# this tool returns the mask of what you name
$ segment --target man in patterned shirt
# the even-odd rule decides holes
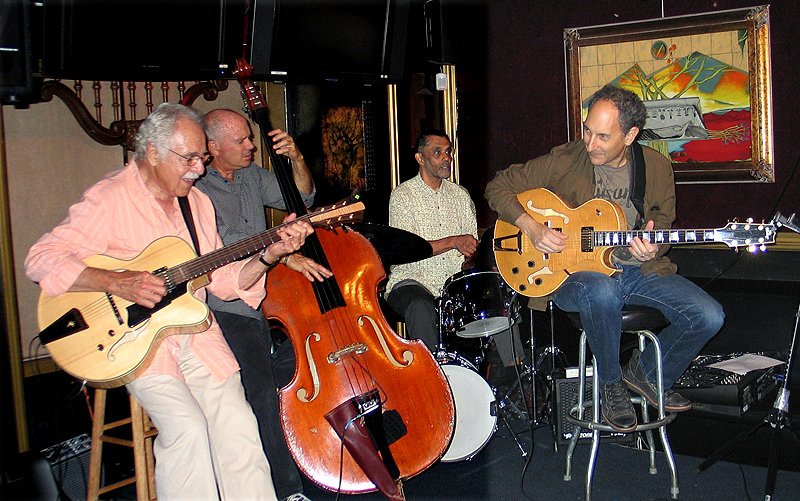
[[[415,158],[420,166],[418,175],[395,188],[391,194],[389,205],[389,225],[420,235],[431,244],[433,252],[431,257],[417,262],[392,266],[386,289],[387,293],[386,299],[389,306],[404,318],[410,338],[422,340],[429,348],[434,349],[439,343],[438,315],[435,303],[447,279],[459,272],[478,247],[476,211],[475,206],[466,189],[448,180],[451,170],[453,149],[449,137],[442,131],[431,130],[423,133],[416,139]]]

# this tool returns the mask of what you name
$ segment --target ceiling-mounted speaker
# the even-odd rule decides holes
[[[4,104],[13,104],[23,102],[32,92],[33,87],[29,3],[23,0],[0,0],[0,101]]]

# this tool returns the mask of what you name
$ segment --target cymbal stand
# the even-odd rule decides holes
[[[517,373],[516,383],[512,384],[503,396],[496,399],[496,413],[500,417],[512,436],[523,457],[528,457],[528,453],[518,438],[507,418],[509,410],[515,414],[520,418],[526,420],[530,423],[530,416],[535,416],[535,403],[529,404],[525,394],[525,386],[523,383],[523,379],[530,375],[532,400],[535,402],[535,380],[534,382],[535,370],[531,367],[526,367],[523,362],[523,370],[521,373],[518,365],[514,366]],[[514,340],[513,326],[516,324],[516,319],[519,315],[519,309],[516,302],[517,294],[515,291],[509,304],[508,329],[513,354],[515,359],[517,359]],[[519,396],[522,400],[525,411],[522,410],[511,396],[514,393],[515,389],[519,389]]]
[[[800,324],[800,304],[799,304],[791,343],[789,349],[783,380],[772,409],[768,412],[761,422],[735,437],[698,466],[697,474],[704,471],[743,443],[765,425],[769,425],[772,429],[766,482],[765,487],[765,501],[770,501],[774,493],[782,433],[784,428],[790,432],[800,446],[800,436],[792,427],[792,418],[789,412],[790,384],[795,354],[798,347],[798,328]],[[780,226],[784,226],[800,234],[800,228],[794,222],[794,213],[787,219],[778,212],[773,220]]]

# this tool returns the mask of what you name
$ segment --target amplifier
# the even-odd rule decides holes
[[[577,404],[579,385],[578,368],[567,368],[563,376],[555,378],[555,391],[556,405],[555,426],[556,440],[559,445],[568,444],[572,438],[575,426],[567,421],[567,414],[571,408]],[[633,442],[634,433],[608,432],[603,431],[600,438],[607,442]],[[585,386],[585,400],[591,403],[593,383],[592,367],[588,365]],[[592,434],[591,430],[581,429],[579,441],[591,440]],[[591,405],[585,408],[585,414],[590,416],[593,410]]]
[[[749,410],[751,406],[763,400],[776,386],[776,375],[780,365],[765,369],[749,371],[745,376],[707,366],[711,364],[740,356],[741,353],[722,355],[699,355],[672,388],[693,402],[693,410],[739,417]]]
[[[41,451],[42,455],[49,463],[54,479],[60,490],[68,499],[61,495],[61,501],[75,501],[87,499],[87,487],[89,472],[89,465],[91,442],[89,434],[83,434],[47,448]]]

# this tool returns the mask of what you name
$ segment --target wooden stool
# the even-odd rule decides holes
[[[659,406],[656,419],[651,421],[648,411],[648,403],[643,397],[635,396],[631,397],[632,402],[640,405],[642,416],[633,432],[644,432],[649,446],[650,474],[657,474],[655,453],[656,449],[653,430],[658,430],[671,475],[670,495],[676,500],[679,492],[676,464],[666,432],[666,426],[676,418],[676,413],[665,413],[663,402],[664,395],[661,345],[653,331],[657,330],[669,324],[668,320],[657,309],[633,305],[622,308],[622,331],[638,335],[640,351],[644,351],[647,342],[652,343],[656,356],[656,371]],[[566,419],[575,426],[567,453],[564,481],[571,481],[572,457],[582,429],[592,430],[592,443],[585,485],[585,501],[591,501],[592,481],[600,439],[600,431],[610,432],[615,430],[609,425],[600,421],[600,387],[598,374],[594,371],[591,401],[587,401],[585,394],[587,360],[587,337],[581,326],[579,314],[567,313],[574,326],[582,330],[579,345],[579,383],[577,404],[567,412]],[[587,408],[592,408],[591,417],[584,414]],[[595,370],[597,365],[592,357]]]
[[[153,445],[153,441],[158,432],[153,426],[140,404],[135,400],[133,396],[129,396],[131,417],[105,424],[105,417],[107,390],[103,389],[96,389],[94,406],[87,497],[87,501],[98,501],[99,495],[136,482],[137,501],[148,501],[156,499]],[[101,486],[102,447],[105,442],[133,448],[134,460],[134,476],[117,482],[111,485]],[[106,435],[105,432],[125,425],[131,425],[132,439],[128,440]]]

